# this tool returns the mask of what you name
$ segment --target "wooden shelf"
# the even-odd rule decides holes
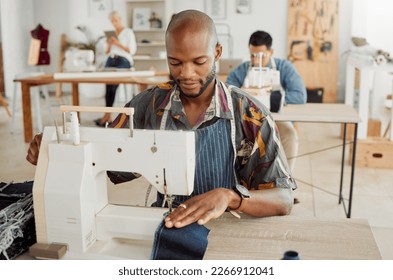
[[[166,26],[168,10],[167,0],[125,0],[129,24],[134,31],[137,42],[137,52],[134,56],[135,67],[139,70],[148,70],[154,67],[157,71],[167,71],[165,40],[165,34],[166,30],[162,26]],[[133,22],[134,10],[138,8],[150,8],[151,14],[155,13],[156,17],[162,21],[162,25],[160,28],[156,28],[147,26],[146,29],[133,29]],[[156,24],[151,26],[157,26]]]

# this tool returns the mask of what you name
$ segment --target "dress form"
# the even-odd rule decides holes
[[[39,57],[38,59],[37,66],[42,65],[49,65],[50,63],[50,57],[49,53],[47,49],[48,45],[49,31],[44,28],[41,24],[38,24],[36,28],[30,31],[32,38],[40,40],[41,42],[39,53]]]

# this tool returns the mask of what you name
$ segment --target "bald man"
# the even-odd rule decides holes
[[[194,10],[186,10],[175,15],[168,26],[165,39],[169,69],[172,80],[168,82],[146,90],[132,99],[126,106],[135,108],[134,119],[134,128],[141,129],[192,130],[196,134],[196,166],[194,182],[194,191],[191,196],[176,196],[173,203],[176,209],[166,217],[164,226],[181,228],[195,222],[201,225],[223,214],[226,210],[237,211],[259,217],[290,214],[293,201],[292,191],[296,188],[296,184],[290,173],[280,140],[276,126],[269,111],[260,103],[245,92],[235,87],[230,88],[216,78],[215,64],[220,58],[222,51],[212,19],[202,12]],[[107,172],[113,183],[120,183],[135,178],[137,174],[118,172]],[[39,145],[39,139],[34,139],[29,151],[28,161],[35,162],[38,149],[33,148]],[[128,118],[120,114],[112,123],[112,127],[128,127]],[[159,207],[164,203],[164,196],[157,192],[157,200],[154,205]]]

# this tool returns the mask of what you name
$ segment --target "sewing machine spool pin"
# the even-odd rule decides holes
[[[65,117],[66,112],[85,112],[116,113],[121,113],[125,114],[129,116],[130,137],[133,137],[133,132],[134,128],[133,121],[134,108],[130,107],[125,107],[121,108],[115,107],[103,107],[71,106],[64,105],[60,106],[60,111],[63,112],[63,133],[66,134],[66,128],[64,125],[66,124]]]

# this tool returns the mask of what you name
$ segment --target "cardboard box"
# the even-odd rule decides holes
[[[356,164],[357,167],[363,167],[386,168],[393,168],[393,142],[385,138],[377,137],[373,137],[371,138],[357,141]],[[350,165],[352,161],[352,155],[353,149],[351,144],[350,149],[349,160]]]

